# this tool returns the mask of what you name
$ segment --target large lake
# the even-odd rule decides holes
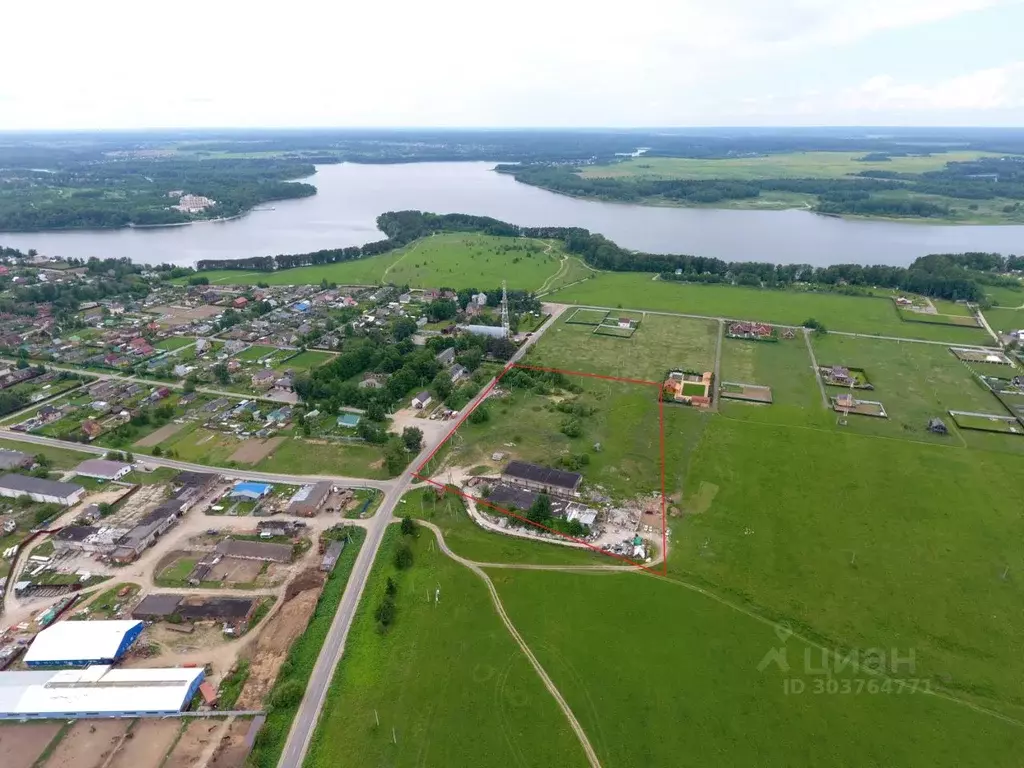
[[[603,234],[624,247],[651,252],[696,254],[732,261],[748,260],[821,265],[852,263],[905,265],[926,253],[976,251],[1024,254],[1024,226],[950,226],[841,219],[819,216],[802,210],[780,211],[721,210],[654,207],[577,200],[518,183],[508,176],[492,172],[493,164],[473,162],[378,165],[347,164],[320,166],[311,181],[319,189],[315,197],[275,203],[272,210],[257,211],[237,220],[169,228],[33,233],[0,233],[0,245],[67,257],[127,257],[142,263],[170,263],[190,265],[202,258],[233,258],[303,252],[365,243],[382,237],[374,225],[376,215],[389,210],[416,209],[440,213],[457,212],[491,216],[520,225],[579,226]]]

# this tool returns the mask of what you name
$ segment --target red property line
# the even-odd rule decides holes
[[[485,506],[539,529],[555,534],[588,548],[600,554],[614,558],[648,572],[663,575],[667,575],[667,510],[665,490],[665,447],[663,398],[660,384],[655,382],[559,369],[509,363],[475,399],[444,438],[425,459],[413,474],[416,479],[426,482],[436,487],[454,492],[463,498]],[[425,467],[486,398],[493,389],[512,368],[581,376],[605,380],[658,387],[659,439],[661,462],[662,561],[660,570],[640,564],[625,556],[605,551],[588,542],[530,520],[507,509],[498,506],[484,499],[473,496],[457,488],[438,482],[423,474]]]

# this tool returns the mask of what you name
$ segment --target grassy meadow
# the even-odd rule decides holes
[[[573,708],[605,768],[653,766],[921,766],[1016,766],[1020,728],[924,693],[914,693],[849,669],[831,678],[836,691],[828,693],[826,677],[805,672],[804,655],[809,654],[814,669],[821,666],[820,650],[792,636],[783,642],[768,624],[676,583],[639,574],[602,575],[522,571],[490,571],[510,617]],[[772,663],[759,670],[767,653],[784,646],[789,672]],[[787,680],[798,680],[807,687],[801,694],[786,688]]]
[[[820,392],[802,331],[798,331],[792,340],[781,339],[776,343],[724,338],[722,343],[721,380],[725,381],[769,386],[772,390],[773,403],[769,406],[745,402],[722,400],[719,405],[723,413],[730,417],[766,421],[788,420],[797,423],[820,425],[823,411]]]
[[[252,285],[260,283],[271,285],[318,284],[325,280],[343,285],[372,285],[387,283],[422,288],[448,287],[454,289],[471,288],[486,289],[500,285],[504,278],[513,289],[539,290],[550,282],[551,286],[564,285],[594,272],[577,259],[565,259],[560,243],[528,239],[499,237],[470,233],[444,233],[421,239],[397,251],[352,261],[266,272],[252,271],[214,270],[203,272],[213,285]]]
[[[344,656],[337,668],[305,764],[317,768],[352,763],[386,766],[463,765],[481,768],[515,766],[586,766],[582,749],[554,701],[498,619],[484,584],[469,570],[440,553],[431,532],[421,529],[415,540],[401,535],[396,525],[387,532],[348,637]],[[386,634],[379,633],[374,613],[384,597],[388,577],[396,582],[395,620]],[[412,545],[414,565],[400,572],[393,565],[395,551],[404,539]]]
[[[889,298],[853,296],[823,292],[771,290],[720,285],[700,285],[657,280],[654,275],[638,273],[603,273],[598,276],[550,295],[546,299],[557,302],[726,317],[738,320],[754,320],[781,324],[798,325],[813,317],[831,330],[855,333],[943,341],[961,344],[991,344],[991,337],[982,329],[902,321]]]
[[[865,156],[864,152],[851,153],[819,151],[783,153],[752,157],[715,159],[636,157],[612,164],[585,166],[579,175],[590,178],[611,178],[657,180],[676,179],[717,179],[750,180],[777,178],[840,178],[866,171],[878,170],[905,173],[920,173],[941,170],[950,162],[961,162],[987,156],[998,157],[997,153],[966,151],[942,153],[927,156],[895,157],[888,161],[863,162],[856,159]]]

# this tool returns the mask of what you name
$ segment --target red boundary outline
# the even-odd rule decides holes
[[[454,488],[450,489],[462,497],[491,508],[507,516],[513,517],[529,525],[563,537],[608,557],[619,559],[630,565],[657,575],[667,575],[667,524],[665,484],[665,446],[663,387],[658,382],[536,366],[510,362],[470,404],[445,436],[416,469],[413,473],[413,477],[439,488],[446,488],[445,484],[440,483],[421,473],[445,443],[449,441],[469,416],[485,399],[507,373],[514,368],[548,372],[656,387],[658,392],[659,438],[660,456],[662,531],[662,559],[659,570],[638,563],[624,556],[604,551],[590,543],[532,521],[513,512]]]

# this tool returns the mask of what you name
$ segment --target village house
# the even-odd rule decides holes
[[[254,388],[261,389],[266,389],[270,388],[275,380],[276,376],[274,371],[267,369],[261,369],[253,374],[251,378],[251,384]]]

